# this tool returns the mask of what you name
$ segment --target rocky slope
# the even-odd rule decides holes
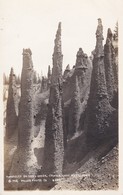
[[[73,173],[69,176],[64,179],[61,179],[57,184],[52,190],[98,190],[117,190],[118,188],[118,181],[119,177],[118,168],[118,147],[117,145],[111,149],[108,153],[101,154],[100,150],[103,151],[105,147],[106,148],[103,144],[103,146],[101,146],[94,151],[93,155],[92,157],[90,153],[88,156],[88,158],[86,161],[77,171]],[[74,167],[77,165],[73,165]],[[71,169],[72,171],[72,166]]]

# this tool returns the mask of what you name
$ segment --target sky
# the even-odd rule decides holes
[[[97,19],[101,17],[104,31],[104,39],[107,33],[107,29],[110,28],[114,31],[115,25],[119,18],[120,0],[0,0],[0,32],[1,38],[0,42],[1,60],[0,59],[2,70],[8,75],[12,66],[16,74],[21,74],[22,66],[22,52],[23,48],[30,48],[32,51],[32,57],[34,68],[39,74],[47,75],[48,65],[52,65],[52,57],[54,46],[54,41],[59,21],[62,23],[62,42],[63,64],[63,70],[69,63],[71,68],[72,68],[75,63],[76,59],[76,54],[80,46],[86,54],[90,55],[92,50],[95,48],[96,39],[95,34],[97,26]]]

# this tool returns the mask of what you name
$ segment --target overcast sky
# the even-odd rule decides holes
[[[96,37],[95,39],[95,34],[97,26],[97,19],[102,17],[102,21],[104,29],[104,37],[106,37],[107,30],[110,26],[113,32],[116,23],[118,19],[119,11],[119,4],[120,0],[54,0],[0,0],[0,32],[2,36],[1,45],[0,47],[2,52],[1,63],[4,72],[9,73],[12,66],[16,74],[20,74],[22,67],[22,48],[30,48],[32,51],[32,56],[34,68],[40,75],[41,71],[46,75],[47,73],[48,64],[52,66],[52,57],[54,45],[54,41],[57,28],[58,22],[62,21],[62,42],[63,64],[64,69],[68,63],[71,67],[75,64],[76,58],[76,54],[79,48],[82,47],[83,51],[89,55],[95,47]]]

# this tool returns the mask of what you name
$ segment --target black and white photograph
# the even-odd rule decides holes
[[[109,191],[118,192],[120,184],[119,169],[119,139],[120,141],[119,129],[119,26],[120,5],[121,1],[111,0],[15,0],[0,0],[0,24],[1,44],[0,48],[1,52],[1,66],[3,80],[2,85],[2,96],[3,110],[1,110],[3,117],[2,123],[3,153],[3,192],[11,192],[26,191],[35,192],[52,191],[50,192],[61,191],[81,192],[88,191]]]

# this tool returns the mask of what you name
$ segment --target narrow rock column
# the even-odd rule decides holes
[[[104,39],[103,34],[103,30],[102,21],[99,17],[98,22],[98,24],[96,32],[96,41],[95,54],[95,58],[103,57],[104,55],[103,41]]]
[[[23,65],[21,77],[21,95],[19,107],[19,112],[18,131],[18,144],[16,153],[14,156],[14,157],[11,170],[11,174],[16,175],[22,174],[20,175],[27,174],[35,174],[35,165],[34,167],[35,159],[34,152],[32,151],[31,144],[33,141],[33,133],[34,135],[33,128],[33,120],[34,122],[33,115],[33,82],[34,74],[32,60],[32,56],[31,58],[32,53],[30,49],[23,49]],[[18,184],[20,188],[25,184],[20,182]]]
[[[108,137],[109,134],[110,136],[111,130],[113,133],[113,129],[109,128],[111,127],[110,120],[111,115],[114,110],[110,105],[109,103],[109,99],[107,91],[105,73],[104,64],[104,60],[103,41],[103,28],[101,19],[98,19],[98,24],[96,34],[96,44],[95,53],[93,61],[93,66],[91,83],[89,101],[88,99],[87,114],[87,134],[88,138],[92,139],[93,137],[96,138],[96,142],[97,141],[104,138],[104,137]]]
[[[113,50],[112,37],[112,33],[110,29],[108,29],[106,43],[104,47],[104,58],[105,70],[106,80],[107,90],[109,98],[109,102],[110,102],[112,106],[112,101],[114,96],[114,92],[115,88],[114,83],[113,65],[114,62],[112,61],[115,60],[111,57],[113,57],[113,52],[112,54]]]
[[[33,112],[34,106],[34,90],[33,85],[34,73],[32,59],[32,53],[30,49],[23,49],[23,64],[21,76],[21,95],[19,109],[18,130],[18,142],[17,149],[14,155],[11,168],[10,175],[20,175],[23,177],[20,179],[26,179],[22,176],[25,175],[29,180],[28,175],[32,175],[32,179],[34,179],[36,174],[37,174],[38,168],[37,159],[34,153],[33,143],[34,139],[34,110]],[[22,190],[27,189],[31,189],[32,185],[32,182],[20,182],[16,183],[12,183],[13,190],[14,189]]]
[[[33,78],[34,74],[33,69],[32,59],[31,57],[32,53],[30,49],[23,49],[23,65],[21,77],[21,96],[19,108],[19,126],[18,124],[19,132],[19,138],[18,136],[19,142],[19,147],[29,147],[31,140],[30,141],[31,130],[33,123]]]
[[[78,78],[77,76],[75,77],[74,90],[73,97],[72,97],[70,105],[69,118],[69,128],[68,133],[70,138],[71,137],[75,135],[75,133],[79,132],[79,126],[81,110],[80,92],[79,86],[78,83]]]
[[[46,122],[45,139],[44,158],[44,160],[43,169],[46,174],[53,174],[57,175],[62,174],[63,162],[64,152],[63,133],[63,125],[62,96],[62,61],[63,57],[61,49],[61,23],[59,23],[58,28],[56,35],[54,51],[53,56],[53,65],[51,81],[49,104]]]
[[[69,74],[70,72],[70,68],[69,63],[66,67],[66,68],[63,75],[63,79],[65,80]]]
[[[86,84],[83,82],[86,82],[87,71],[89,62],[88,63],[88,58],[87,54],[84,53],[82,49],[83,48],[79,48],[79,49],[76,56],[75,72],[75,76],[76,74],[78,78],[78,83],[82,83],[82,85]]]
[[[18,116],[18,96],[16,82],[15,74],[14,73],[13,68],[11,68],[11,70],[9,78],[9,85],[8,96],[7,103],[6,118],[6,139],[10,138],[12,136],[15,131],[17,127],[18,119],[17,114]]]

